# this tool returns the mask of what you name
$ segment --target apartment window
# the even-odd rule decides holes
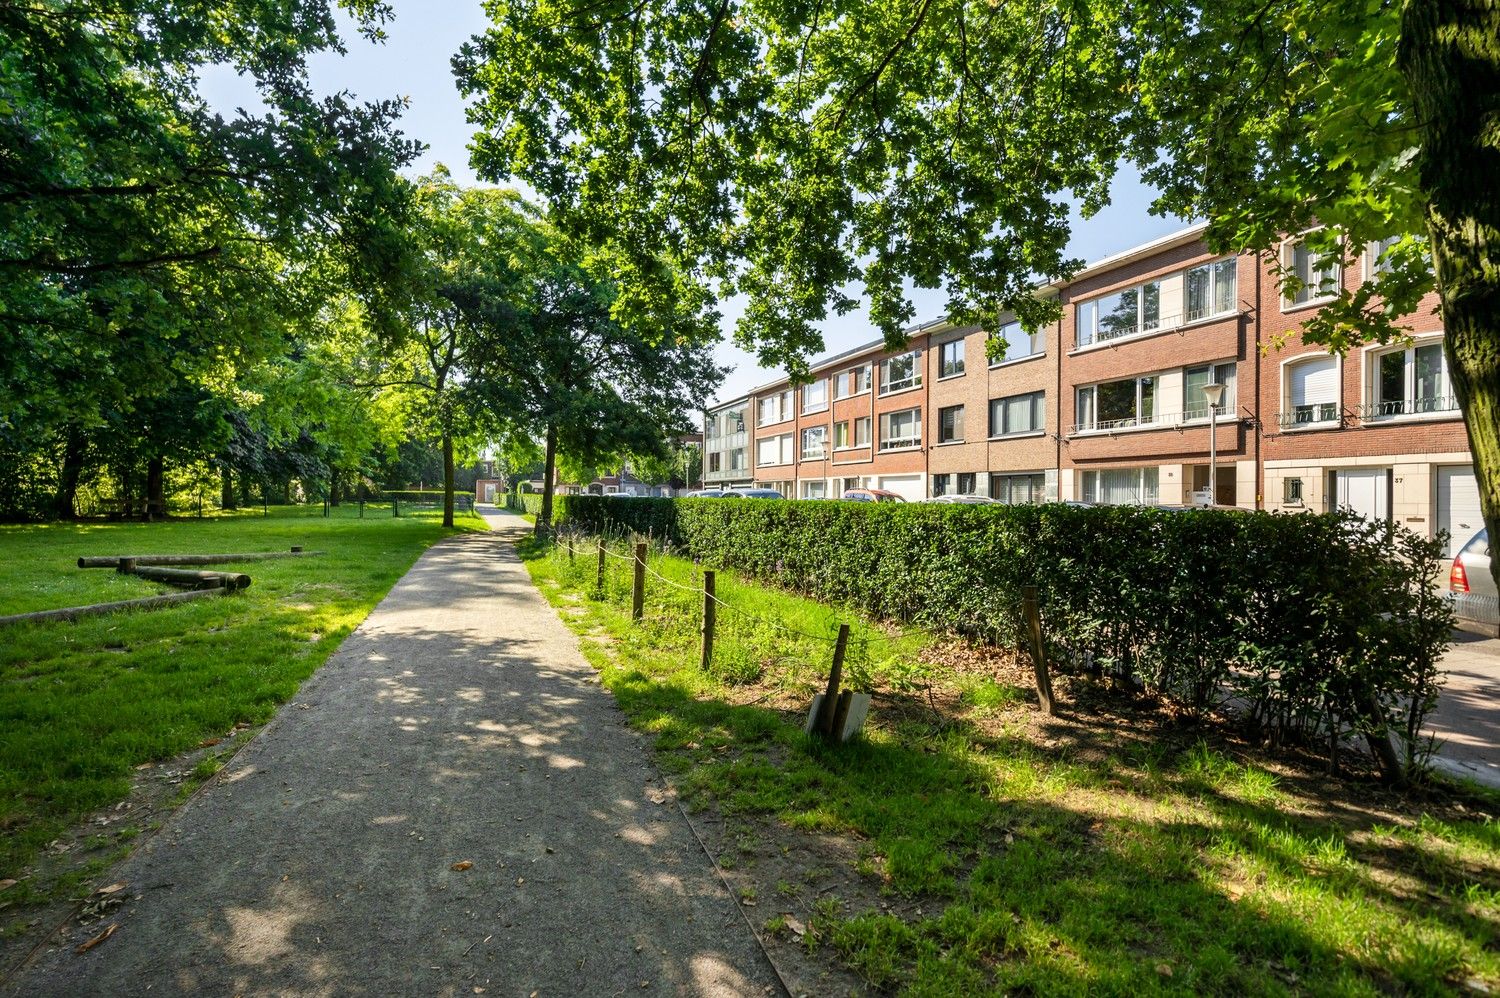
[[[853,423],[854,435],[854,441],[853,446],[859,447],[868,446],[870,442],[872,421],[870,416],[856,418]]]
[[[709,473],[718,473],[721,469],[721,461],[722,457],[721,453],[715,451],[709,453]]]
[[[1283,299],[1284,308],[1322,301],[1335,296],[1339,290],[1340,266],[1336,255],[1318,251],[1312,248],[1304,238],[1286,244],[1283,253],[1283,266],[1286,272],[1283,279],[1295,285],[1294,289],[1289,288]]]
[[[964,405],[959,405],[939,409],[938,430],[938,443],[961,442],[964,438]]]
[[[934,498],[948,494],[950,478],[950,474],[937,474],[932,476],[931,481],[931,493]]]
[[[1234,257],[1188,269],[1184,274],[1185,321],[1192,322],[1234,311],[1237,297],[1237,262]]]
[[[957,476],[957,493],[964,495],[972,495],[976,494],[977,473],[959,473]]]
[[[757,426],[766,426],[791,418],[792,412],[791,406],[792,392],[788,390],[760,399],[758,405]]]
[[[1159,469],[1154,467],[1101,470],[1082,473],[1082,496],[1084,501],[1108,505],[1143,505],[1154,504],[1158,501]]]
[[[828,408],[828,388],[827,381],[821,379],[802,387],[802,410],[803,414],[824,411]]]
[[[824,480],[812,480],[802,482],[802,498],[807,499],[823,499],[827,498],[827,482]]]
[[[1385,416],[1439,412],[1457,410],[1457,404],[1452,392],[1447,364],[1442,344],[1438,342],[1382,354],[1377,357],[1375,403],[1372,416]]]
[[[1339,371],[1337,358],[1330,356],[1321,356],[1287,365],[1287,382],[1288,410],[1282,414],[1280,422],[1284,426],[1300,426],[1332,423],[1338,421]]]
[[[1045,353],[1045,331],[1040,329],[1028,335],[1019,322],[1014,321],[1002,325],[996,336],[1005,343],[1004,355],[992,362],[991,367]]]
[[[1367,247],[1366,270],[1367,277],[1373,277],[1378,274],[1388,273],[1392,268],[1391,262],[1386,255],[1388,250],[1400,241],[1402,237],[1397,235],[1369,243]]]
[[[784,434],[778,436],[757,440],[757,466],[765,466],[788,464],[792,462],[792,434]]]
[[[919,446],[921,442],[921,408],[913,408],[882,414],[880,418],[880,443],[879,447],[882,451]]]
[[[940,377],[946,378],[963,374],[965,369],[964,360],[964,341],[960,339],[944,343],[939,348],[939,355]]]
[[[921,377],[919,366],[920,352],[914,351],[909,353],[887,359],[881,362],[881,385],[880,394],[884,395],[897,391],[921,385]]]
[[[1288,504],[1302,503],[1303,498],[1303,484],[1301,478],[1285,478],[1283,482],[1283,503]]]
[[[1157,379],[1153,375],[1079,388],[1077,395],[1077,430],[1108,430],[1153,424],[1156,418],[1155,393]]]
[[[1220,415],[1236,412],[1236,365],[1233,361],[1219,364],[1184,369],[1184,391],[1183,416],[1184,420],[1205,419],[1210,417],[1209,406],[1202,388],[1210,383],[1216,383],[1225,386],[1219,408]]]
[[[803,460],[818,460],[824,458],[827,438],[827,428],[823,426],[818,426],[802,430],[801,447],[801,456]]]
[[[869,390],[870,386],[870,366],[862,366],[839,374],[834,378],[834,396],[837,400],[857,395]]]
[[[834,450],[846,449],[869,445],[870,417],[859,417],[851,422],[846,420],[835,424],[833,430]]]
[[[728,451],[728,470],[731,472],[747,470],[747,448],[743,447],[738,447]]]
[[[1041,474],[1007,475],[992,475],[990,479],[990,496],[998,501],[1009,504],[1021,504],[1038,503],[1045,500],[1045,477]]]
[[[1034,392],[1025,394],[991,400],[989,415],[989,437],[999,437],[1036,432],[1044,429],[1044,392]]]

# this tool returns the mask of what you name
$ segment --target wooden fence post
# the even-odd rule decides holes
[[[635,552],[632,603],[632,620],[637,621],[641,620],[643,615],[647,542],[638,542],[635,546]]]
[[[1022,589],[1023,599],[1023,611],[1034,668],[1035,680],[1039,701],[1043,714],[1055,715],[1055,703],[1045,651],[1038,601],[1038,587],[1025,585]]]
[[[814,730],[831,737],[836,737],[834,725],[838,704],[843,664],[847,648],[849,629],[848,624],[840,624],[832,665]],[[846,704],[844,710],[846,714],[848,708]]]
[[[711,667],[716,617],[716,575],[714,570],[704,570],[704,596],[700,669],[706,673]]]
[[[606,547],[604,538],[601,536],[598,541],[596,589],[602,593],[604,587],[606,567]]]

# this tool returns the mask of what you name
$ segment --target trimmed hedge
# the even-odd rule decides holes
[[[588,532],[652,534],[705,561],[869,614],[1021,649],[1020,588],[1037,585],[1049,645],[1057,660],[1076,669],[1113,674],[1203,713],[1232,701],[1263,734],[1277,741],[1381,734],[1387,727],[1403,738],[1409,760],[1419,755],[1420,723],[1436,701],[1438,660],[1451,637],[1453,612],[1436,588],[1444,564],[1442,542],[1419,537],[1399,526],[1370,523],[1350,513],[1312,515],[1130,507],[998,506],[641,498],[625,500],[570,496],[565,524]]]

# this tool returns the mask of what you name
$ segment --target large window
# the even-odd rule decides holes
[[[1370,242],[1367,247],[1366,266],[1366,277],[1372,279],[1375,275],[1390,272],[1392,265],[1386,255],[1388,250],[1401,240],[1400,235]]]
[[[964,358],[965,341],[961,339],[943,343],[939,348],[939,376],[945,378],[963,374],[965,369]]]
[[[827,484],[826,480],[810,480],[801,482],[802,490],[802,498],[807,499],[823,499],[827,498]]]
[[[1457,409],[1457,402],[1453,396],[1443,346],[1439,341],[1379,355],[1376,361],[1375,401],[1371,416],[1387,416],[1451,411]]]
[[[939,408],[938,415],[938,443],[959,442],[964,441],[964,405]]]
[[[869,445],[870,417],[859,417],[851,421],[847,420],[833,424],[833,445],[835,450],[842,450]]]
[[[1184,276],[1185,313],[1184,322],[1195,322],[1209,317],[1234,311],[1237,294],[1237,262],[1234,257],[1188,269]]]
[[[758,403],[757,426],[766,426],[791,418],[792,414],[791,402],[792,398],[791,390],[786,390],[760,399]]]
[[[1290,281],[1295,287],[1289,288],[1283,299],[1283,307],[1292,307],[1325,300],[1336,295],[1339,287],[1340,271],[1339,261],[1335,255],[1322,253],[1310,247],[1304,238],[1286,243],[1283,253],[1284,280]]]
[[[1014,504],[1038,503],[1045,500],[1045,476],[1041,474],[1007,475],[996,475],[992,474],[990,478],[990,496],[1003,503]]]
[[[826,380],[820,379],[802,387],[802,410],[803,414],[825,411],[828,407],[828,385]]]
[[[1010,322],[1001,326],[997,337],[1005,343],[1004,354],[990,364],[993,366],[1045,353],[1045,330],[1040,329],[1030,335],[1026,333],[1019,322]]]
[[[1045,411],[1043,391],[990,400],[989,436],[993,438],[1038,432],[1044,429]]]
[[[1099,471],[1085,471],[1082,475],[1082,497],[1084,501],[1108,505],[1141,505],[1154,504],[1158,501],[1159,469],[1153,466],[1144,468],[1114,469]]]
[[[935,474],[931,476],[931,496],[938,497],[946,495],[950,493],[950,484],[952,476],[945,473],[943,474]]]
[[[1289,427],[1335,423],[1338,421],[1339,381],[1339,368],[1337,358],[1330,356],[1320,356],[1286,365],[1287,379],[1286,393],[1288,407],[1281,415],[1280,422],[1282,426]]]
[[[1184,369],[1184,386],[1183,419],[1207,419],[1210,415],[1208,403],[1203,390],[1207,384],[1214,383],[1222,385],[1224,389],[1219,406],[1220,415],[1237,412],[1236,381],[1236,365],[1233,361],[1219,364]]]
[[[757,466],[770,466],[793,463],[792,446],[793,439],[791,434],[783,434],[778,436],[758,440],[756,454]]]
[[[1156,376],[1146,376],[1079,388],[1077,394],[1077,422],[1075,429],[1080,431],[1117,429],[1154,424],[1158,412],[1155,404]]]
[[[921,408],[912,408],[883,414],[880,417],[880,436],[879,449],[883,451],[921,446]]]
[[[880,394],[884,395],[897,391],[918,386],[922,383],[919,365],[920,352],[914,351],[909,353],[887,359],[881,362],[881,381]]]
[[[825,458],[827,434],[827,427],[820,426],[803,429],[801,439],[801,459],[806,460],[817,460]]]
[[[834,396],[837,400],[857,395],[869,390],[871,370],[869,366],[862,366],[836,375],[834,379]]]

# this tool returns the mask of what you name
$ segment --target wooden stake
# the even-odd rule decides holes
[[[643,613],[646,570],[646,562],[647,542],[638,542],[635,546],[634,569],[632,600],[632,619],[638,621],[642,619]]]
[[[832,665],[821,705],[815,730],[826,735],[833,735],[834,731],[833,727],[842,675],[842,669],[847,647],[849,628],[847,624],[840,624]]]
[[[706,673],[711,667],[716,617],[716,574],[714,570],[704,570],[704,594],[701,655],[700,660],[700,669]]]
[[[845,690],[838,694],[837,701],[833,716],[831,728],[829,734],[830,738],[836,741],[842,740],[842,734],[847,722],[848,715],[852,701],[853,691]]]
[[[604,587],[606,567],[606,548],[604,539],[601,537],[598,541],[596,589],[602,593]]]
[[[221,594],[227,594],[231,590],[216,588],[174,593],[124,601],[36,612],[0,617],[0,626],[22,623],[58,620],[74,620],[84,617],[111,613],[121,610],[154,608]]]
[[[134,557],[119,557],[116,562],[116,570],[121,574],[132,574],[136,571],[137,565],[137,559]],[[82,559],[80,559],[80,567],[82,567]]]
[[[1034,586],[1027,586],[1022,588],[1023,608],[1039,701],[1043,714],[1055,715],[1055,703],[1046,656],[1039,610],[1038,589]]]

